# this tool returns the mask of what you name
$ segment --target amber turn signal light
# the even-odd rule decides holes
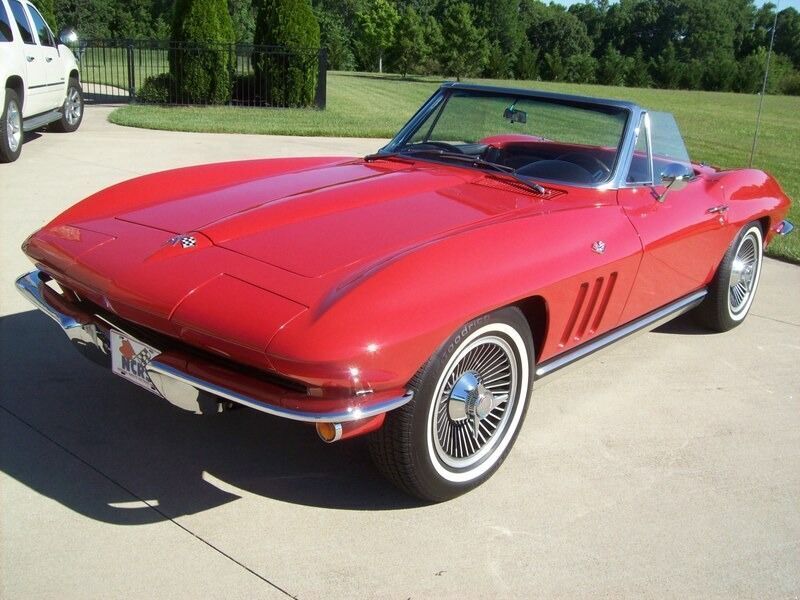
[[[335,423],[316,423],[316,430],[320,438],[327,443],[331,443],[340,439],[342,434],[342,428],[341,424]]]

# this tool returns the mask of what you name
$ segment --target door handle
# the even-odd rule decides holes
[[[706,210],[707,214],[721,214],[727,212],[727,211],[729,207],[728,205],[719,205]]]
[[[35,57],[31,56],[26,56],[27,62],[33,62],[35,59]]]
[[[45,59],[47,63],[48,63],[52,62],[53,58],[51,57],[46,57],[46,59]]]

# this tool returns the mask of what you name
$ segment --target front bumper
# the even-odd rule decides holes
[[[215,411],[209,409],[209,394],[212,399],[210,406],[216,410],[217,398],[242,405],[276,416],[311,423],[345,423],[377,416],[402,406],[412,399],[413,391],[394,390],[331,398],[317,398],[297,390],[289,390],[259,373],[178,348],[162,348],[157,342],[159,353],[152,357],[146,365],[146,370],[158,393],[175,406],[198,413]],[[86,357],[111,370],[110,331],[114,329],[133,339],[140,337],[127,331],[125,327],[101,315],[88,312],[77,306],[48,285],[49,277],[38,269],[18,278],[16,284],[18,291],[35,306],[58,324],[76,348]]]

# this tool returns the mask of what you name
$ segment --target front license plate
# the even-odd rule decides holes
[[[112,372],[148,390],[157,395],[161,395],[153,384],[146,370],[147,363],[159,353],[157,350],[125,334],[111,329],[110,334],[110,341],[112,361]]]

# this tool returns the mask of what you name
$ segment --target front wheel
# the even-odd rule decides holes
[[[84,109],[84,101],[80,82],[74,78],[70,78],[66,96],[63,106],[61,119],[53,123],[52,127],[54,131],[69,133],[74,132],[81,125]]]
[[[415,394],[412,401],[387,415],[384,425],[370,437],[370,451],[375,464],[389,480],[406,492],[428,501],[445,501],[477,487],[497,470],[511,449],[523,422],[531,392],[533,357],[533,345],[527,321],[517,308],[505,308],[470,321],[448,339],[415,376],[410,385]]]
[[[763,236],[760,223],[754,222],[745,226],[735,238],[726,253],[709,288],[707,297],[698,308],[696,314],[701,324],[714,331],[723,332],[734,328],[744,321],[753,302],[760,278],[763,255]]]

